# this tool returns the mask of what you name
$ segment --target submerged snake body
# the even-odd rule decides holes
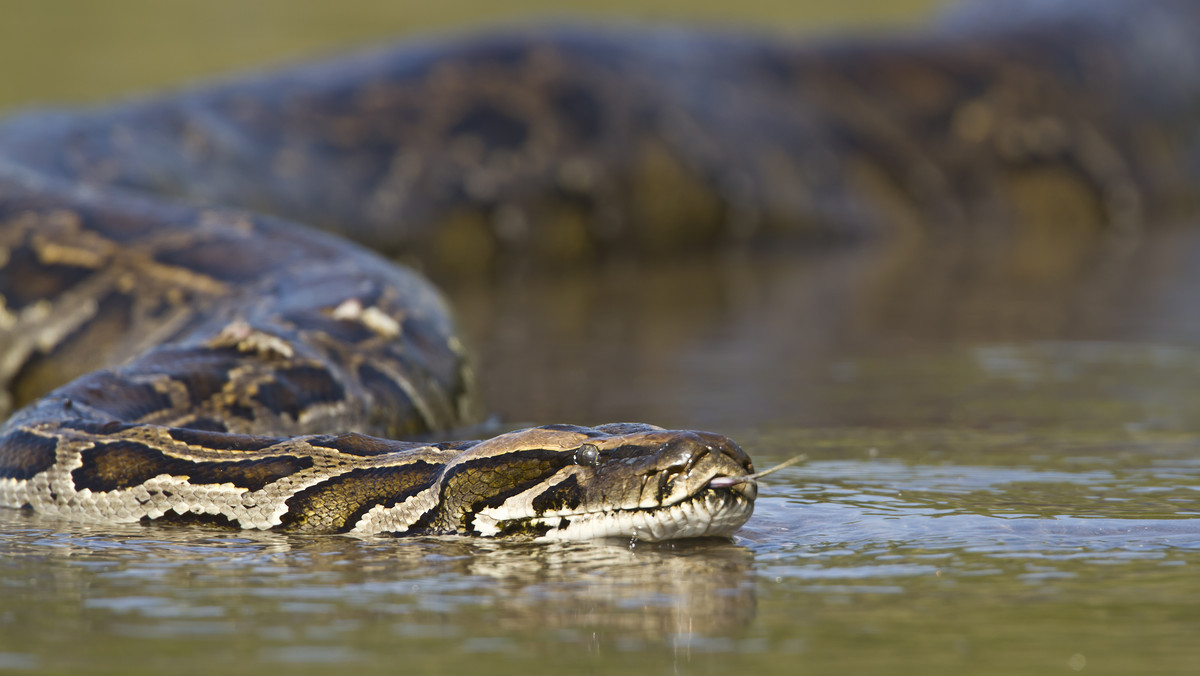
[[[0,433],[0,504],[71,518],[195,522],[299,532],[518,535],[557,539],[619,535],[656,539],[732,533],[749,518],[755,494],[750,461],[732,441],[715,435],[633,425],[537,427],[479,442],[427,444],[387,440],[468,425],[478,418],[474,378],[444,302],[422,278],[349,243],[256,211],[336,229],[385,251],[419,259],[432,270],[476,272],[513,259],[551,265],[633,248],[650,254],[705,245],[817,238],[918,226],[957,238],[978,228],[1018,229],[1066,222],[1122,238],[1187,202],[1194,176],[1197,10],[1187,1],[1084,3],[1027,2],[1002,23],[978,8],[931,35],[874,43],[801,48],[771,40],[677,32],[511,35],[389,51],[95,111],[27,114],[0,125],[0,372],[12,416]]]

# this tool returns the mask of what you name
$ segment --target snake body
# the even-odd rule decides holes
[[[735,443],[718,435],[633,424],[538,427],[482,441],[431,443],[392,440],[470,425],[480,417],[473,372],[445,302],[423,277],[357,245],[296,223],[330,229],[443,274],[481,274],[512,263],[554,266],[631,251],[650,257],[689,248],[824,239],[918,227],[952,238],[980,230],[1058,227],[1064,220],[1105,237],[1125,237],[1190,203],[1194,161],[1198,10],[1184,0],[1069,2],[1022,2],[999,22],[982,3],[917,36],[807,47],[772,38],[677,31],[507,33],[401,47],[89,111],[28,113],[0,124],[0,372],[11,417],[0,432],[0,504],[56,516],[106,522],[181,522],[288,531],[579,538],[619,536],[661,539],[732,533],[750,518],[755,492],[751,461]]]
[[[433,288],[417,275],[336,238],[264,217],[170,205],[108,192],[90,195],[25,176],[0,187],[9,256],[3,277],[7,321],[16,326],[7,351],[20,376],[46,368],[89,368],[91,357],[122,364],[77,377],[13,414],[0,437],[0,497],[7,506],[96,521],[198,522],[240,528],[270,528],[291,532],[512,535],[569,539],[635,535],[646,539],[729,534],[748,519],[755,493],[751,484],[708,489],[709,480],[752,472],[749,458],[732,442],[716,435],[633,425],[541,427],[503,435],[487,441],[428,444],[392,441],[363,433],[396,436],[461,426],[475,416],[471,372],[445,306]],[[20,295],[25,288],[61,287],[53,302]],[[355,430],[338,435],[315,434],[327,430]]]

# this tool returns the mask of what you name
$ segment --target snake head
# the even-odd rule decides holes
[[[745,523],[752,513],[756,489],[752,481],[731,483],[727,480],[753,474],[751,459],[731,439],[707,432],[663,429],[648,425],[621,423],[592,428],[558,425],[520,430],[479,443],[447,466],[442,478],[440,523],[445,530],[491,536],[517,536],[569,540],[624,537],[654,541],[680,538],[729,535]]]

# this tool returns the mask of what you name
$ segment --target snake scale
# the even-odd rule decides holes
[[[397,441],[470,425],[480,419],[474,372],[445,302],[422,276],[325,229],[443,274],[484,274],[509,265],[560,267],[615,254],[652,258],[684,250],[877,236],[917,228],[950,238],[991,230],[1080,226],[1119,240],[1194,206],[1200,12],[1187,0],[1025,0],[969,5],[917,35],[805,45],[765,36],[668,29],[507,32],[411,44],[86,111],[36,111],[0,122],[0,372],[9,419],[0,433],[0,504],[55,516],[105,522],[169,522],[313,533],[459,534],[570,539],[615,536],[660,539],[731,534],[750,517],[756,492],[752,463],[735,443],[720,435],[624,423],[593,427],[550,425],[468,442]]]

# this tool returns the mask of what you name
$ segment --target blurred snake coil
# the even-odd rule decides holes
[[[0,403],[10,418],[0,432],[0,505],[63,518],[112,523],[146,521],[314,533],[664,539],[731,534],[750,518],[756,491],[749,457],[722,435],[623,423],[590,428],[555,424],[467,442],[397,441],[470,426],[481,418],[474,372],[445,302],[423,277],[393,260],[412,261],[443,276],[486,276],[508,266],[553,268],[624,256],[646,261],[704,250],[785,246],[812,249],[834,242],[919,236],[962,242],[1004,233],[1012,242],[1051,236],[1087,247],[1125,247],[1148,228],[1196,211],[1200,69],[1200,5],[1190,0],[1021,0],[969,3],[913,34],[796,44],[778,37],[664,28],[515,30],[425,41],[87,110],[40,110],[0,121]]]

